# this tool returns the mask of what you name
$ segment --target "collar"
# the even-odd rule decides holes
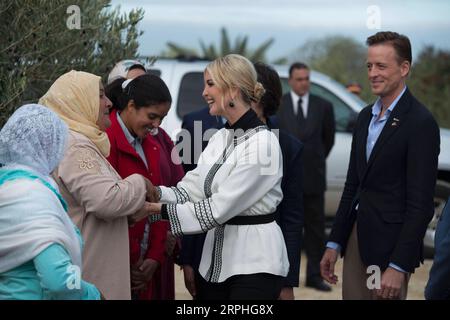
[[[394,109],[400,99],[403,95],[407,88],[406,85],[401,92],[395,99],[391,104],[386,111],[383,118],[387,118],[389,115]],[[378,98],[375,103],[372,107],[372,114],[373,116],[377,116],[380,114],[382,106],[381,104],[381,100],[382,99]]]
[[[259,126],[264,126],[264,123],[260,120],[258,118],[256,113],[250,108],[247,112],[242,115],[234,124],[230,126],[228,122],[223,126],[227,129],[235,130],[240,129],[246,131],[255,128]]]
[[[142,139],[138,138],[135,138],[130,132],[124,123],[120,116],[119,112],[116,113],[116,114],[118,122],[123,131],[128,142],[132,145],[134,145],[136,140],[138,143],[142,143]]]
[[[294,91],[290,90],[292,91],[290,91],[292,100],[296,105],[298,101],[301,97],[302,101],[303,101],[307,100],[309,97],[309,92],[307,92],[302,96],[297,95]]]

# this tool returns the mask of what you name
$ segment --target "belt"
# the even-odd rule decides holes
[[[275,221],[275,213],[271,213],[273,214],[260,215],[252,216],[237,216],[227,221],[225,224],[232,225],[249,225],[262,224],[266,224]]]

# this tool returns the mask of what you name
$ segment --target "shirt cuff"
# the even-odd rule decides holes
[[[393,263],[389,263],[389,267],[390,267],[398,271],[403,273],[407,273],[408,272],[402,269],[402,268],[397,265]]]
[[[341,250],[341,246],[338,243],[329,241],[328,243],[327,241],[326,247],[332,249],[336,250],[339,254]]]
[[[155,187],[158,193],[158,198],[159,196],[158,201],[160,201],[162,197],[162,191],[160,187],[158,186]]]
[[[154,215],[150,215],[148,218],[149,223],[151,224],[155,222],[157,222],[163,219],[161,215],[162,214],[152,214]]]

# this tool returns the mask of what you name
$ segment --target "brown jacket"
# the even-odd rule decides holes
[[[63,159],[53,175],[59,186],[61,192],[69,207],[69,215],[81,231],[84,240],[83,257],[83,279],[94,284],[103,294],[106,299],[130,299],[130,277],[127,215],[131,215],[140,209],[144,204],[146,192],[145,180],[142,176],[135,174],[122,180],[118,174],[100,152],[93,142],[83,135],[70,130],[68,146]]]

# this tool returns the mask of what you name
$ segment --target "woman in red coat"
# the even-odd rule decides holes
[[[161,122],[170,109],[171,95],[165,83],[158,77],[154,75],[146,74],[131,80],[119,79],[110,84],[106,89],[106,93],[113,104],[113,111],[110,116],[112,125],[107,131],[111,144],[111,151],[108,160],[120,175],[124,178],[134,173],[139,173],[146,177],[155,185],[174,185],[184,174],[180,166],[176,166],[167,156],[167,152],[172,150],[173,145],[165,132],[159,128]],[[173,260],[166,244],[169,227],[167,221],[152,221],[150,217],[135,224],[129,228],[132,295],[134,299],[174,299]]]

